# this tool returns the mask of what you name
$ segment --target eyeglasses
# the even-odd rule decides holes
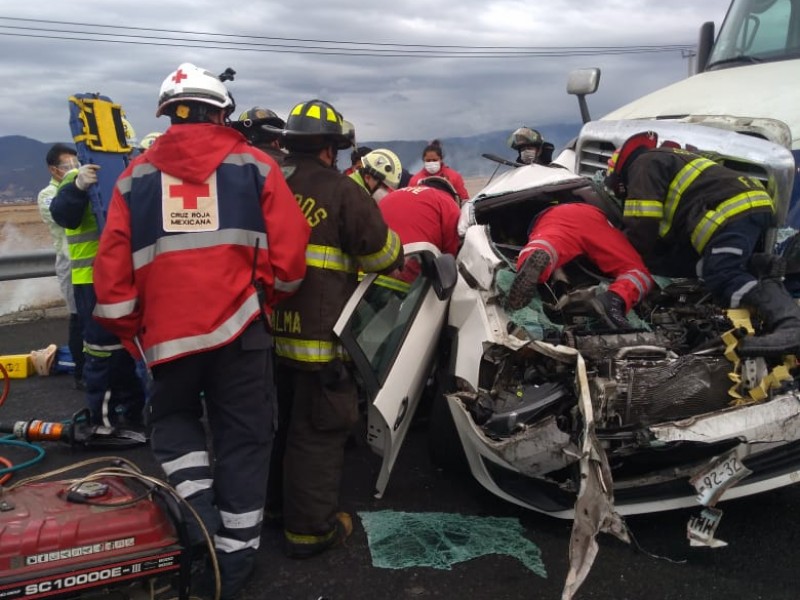
[[[79,163],[76,159],[75,161],[71,161],[66,163],[57,164],[56,168],[62,171],[68,171],[74,169],[79,168]]]

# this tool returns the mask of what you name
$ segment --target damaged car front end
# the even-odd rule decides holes
[[[525,309],[507,314],[501,301],[512,280],[516,254],[526,241],[527,225],[540,209],[553,201],[589,201],[611,212],[601,185],[558,168],[530,167],[544,171],[529,188],[510,179],[493,181],[473,201],[474,225],[468,229],[459,257],[460,277],[451,300],[449,319],[454,341],[453,391],[446,398],[472,473],[490,491],[510,501],[558,517],[571,518],[582,478],[578,466],[590,419],[598,448],[607,458],[612,481],[605,482],[619,514],[638,514],[698,505],[699,491],[693,481],[722,456],[731,456],[738,475],[745,466],[751,473],[724,486],[714,501],[745,496],[787,485],[800,479],[800,406],[794,357],[740,359],[736,353],[737,336],[754,326],[746,312],[717,307],[698,281],[658,279],[662,286],[629,315],[636,330],[622,333],[605,330],[585,311],[585,295],[606,282],[586,263],[574,264]],[[715,151],[727,165],[764,180],[776,200],[779,219],[786,215],[793,162],[787,150],[765,141],[703,127],[666,123],[656,125],[662,138]],[[586,147],[593,138],[620,142],[641,127],[638,123],[589,123],[580,137]],[[481,339],[480,346],[460,338]],[[592,405],[580,406],[584,394]],[[579,373],[577,355],[586,373]],[[521,180],[519,168],[511,175]]]
[[[634,328],[629,331],[610,330],[591,312],[589,299],[609,284],[591,263],[578,259],[559,269],[528,305],[516,311],[506,310],[504,299],[514,278],[517,255],[527,241],[528,225],[541,210],[556,203],[587,202],[603,209],[613,224],[621,218],[620,209],[592,173],[601,171],[610,152],[644,125],[633,122],[593,122],[585,125],[576,145],[576,170],[592,169],[579,175],[561,166],[530,165],[509,170],[487,184],[462,210],[470,223],[452,271],[434,248],[406,248],[406,255],[420,262],[419,275],[406,295],[392,297],[397,306],[386,310],[374,276],[363,281],[335,328],[358,370],[368,396],[368,442],[384,460],[376,495],[382,495],[410,421],[424,391],[434,391],[429,423],[433,459],[441,466],[465,467],[489,492],[512,503],[559,518],[574,519],[565,599],[582,583],[597,551],[595,536],[600,530],[628,539],[623,516],[692,507],[701,511],[686,527],[692,544],[711,546],[725,545],[713,535],[720,518],[719,501],[761,493],[800,481],[800,397],[795,356],[740,358],[736,350],[741,337],[759,332],[759,322],[745,311],[717,306],[698,280],[657,277],[658,287],[627,316]],[[647,122],[661,138],[712,154],[717,161],[763,182],[776,202],[776,229],[770,231],[760,251],[770,255],[787,210],[794,167],[792,155],[782,146],[722,129],[668,122]],[[376,321],[385,321],[377,335],[368,334]]]

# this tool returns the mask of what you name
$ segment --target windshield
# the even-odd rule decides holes
[[[733,0],[712,51],[709,62],[709,68],[732,66],[757,62],[783,60],[791,58],[800,58],[800,0]]]

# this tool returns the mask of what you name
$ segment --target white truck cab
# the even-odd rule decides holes
[[[639,120],[670,120],[711,126],[765,139],[789,149],[794,156],[796,165],[800,165],[800,86],[797,79],[800,74],[800,0],[732,0],[718,36],[714,39],[714,23],[709,21],[701,26],[697,57],[696,74],[633,101],[603,116],[600,121]],[[595,91],[599,82],[599,70],[589,69],[571,73],[568,92],[578,96],[584,120],[589,120],[584,96]],[[615,148],[597,146],[597,161],[587,160],[587,152],[576,167],[580,174],[590,175],[599,168],[605,168],[605,161]],[[789,226],[800,229],[800,170],[796,170],[794,187],[786,221]]]

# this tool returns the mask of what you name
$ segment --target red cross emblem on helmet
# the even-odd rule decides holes
[[[179,84],[182,80],[187,78],[189,76],[180,69],[178,69],[173,76],[172,79],[175,83]]]

